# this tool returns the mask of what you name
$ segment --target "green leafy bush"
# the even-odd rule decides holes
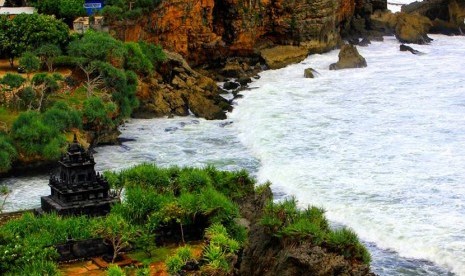
[[[114,124],[112,120],[112,114],[116,111],[116,107],[114,103],[110,102],[105,103],[101,98],[95,97],[91,97],[84,101],[82,113],[84,122],[85,129],[92,129],[99,130],[107,128],[111,128]]]
[[[151,62],[143,52],[139,44],[134,42],[126,42],[124,46],[125,46],[127,53],[125,60],[125,69],[132,70],[140,74],[148,75],[148,74],[152,73],[153,69],[153,65]]]
[[[20,114],[20,115],[13,124],[11,131],[11,136],[20,152],[30,156],[40,156],[49,159],[54,159],[58,158],[65,144],[65,138],[57,127],[53,125],[48,125],[44,123],[39,112],[29,111]]]
[[[358,238],[357,234],[351,230],[346,228],[336,230],[328,232],[327,240],[327,244],[330,249],[334,251],[342,254],[345,258],[362,260],[365,264],[369,264],[371,260],[371,256],[365,246],[362,245]]]
[[[124,276],[126,275],[122,269],[117,265],[111,264],[113,265],[110,265],[107,271],[107,276]]]
[[[64,131],[73,128],[82,128],[82,121],[81,116],[78,111],[70,108],[65,102],[60,101],[57,102],[49,109],[42,115],[44,123],[49,125],[53,125],[57,127],[60,131]]]
[[[169,273],[171,274],[169,275],[175,275],[179,272],[180,272],[185,263],[179,256],[175,255],[166,260],[166,262],[165,262]]]
[[[12,143],[12,142],[7,135],[0,134],[0,172],[4,172],[8,171],[11,167],[13,162],[16,158],[17,157],[17,153],[15,148]]]

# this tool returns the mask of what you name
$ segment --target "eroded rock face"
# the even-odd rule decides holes
[[[226,119],[225,111],[231,108],[230,104],[219,95],[220,91],[215,81],[192,70],[185,60],[178,54],[166,51],[168,59],[151,79],[140,82],[138,89],[137,96],[140,101],[140,106],[134,113],[135,117],[149,118],[170,115],[184,116],[189,114],[189,110],[197,116],[209,119]]]
[[[409,43],[424,44],[430,42],[431,40],[427,35],[430,29],[433,25],[430,19],[419,14],[408,14],[403,12],[393,13],[389,11],[383,12],[379,11],[374,13],[371,17],[372,28],[387,35],[395,35],[400,42],[405,43]]]
[[[395,32],[396,37],[400,42],[405,43],[425,44],[431,42],[431,39],[427,35],[428,32],[432,25],[431,21],[426,17],[421,15],[415,14],[411,14],[399,13],[397,17],[397,22]]]
[[[296,0],[292,1],[284,0],[253,0],[249,1],[237,0],[205,0],[199,1],[183,0],[165,1],[150,15],[133,24],[124,24],[112,26],[118,36],[124,40],[143,40],[161,44],[164,48],[181,54],[193,66],[206,63],[211,63],[229,56],[248,56],[255,55],[262,49],[278,45],[295,45],[305,47],[309,53],[319,53],[335,48],[339,39],[339,33],[338,26],[339,20],[353,15],[354,0]]]
[[[360,264],[353,264],[349,261],[345,260],[343,256],[328,252],[324,249],[318,246],[313,245],[307,241],[303,241],[297,244],[284,244],[272,236],[267,234],[260,225],[256,225],[251,228],[249,244],[244,251],[240,268],[239,275],[253,275],[268,276],[281,275],[285,276],[304,275],[326,276],[339,275],[354,275],[352,276],[374,275],[370,271],[368,266]]]
[[[403,12],[410,14],[416,13],[428,17],[432,22],[431,33],[454,34],[462,34],[465,30],[465,1],[461,0],[428,0],[430,1],[416,2],[401,7]]]
[[[336,63],[331,64],[329,68],[331,70],[335,70],[351,68],[358,68],[367,67],[366,59],[362,57],[355,46],[350,44],[346,44],[341,47],[341,49],[339,55],[339,61]]]

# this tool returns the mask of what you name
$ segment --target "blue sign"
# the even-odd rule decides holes
[[[100,11],[103,8],[104,4],[104,0],[86,0],[84,6],[85,9],[87,14],[90,15],[94,14],[96,11]]]

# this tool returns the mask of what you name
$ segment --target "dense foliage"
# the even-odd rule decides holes
[[[39,13],[44,14],[51,15],[55,15],[58,19],[63,19],[66,23],[71,24],[75,18],[81,16],[85,16],[86,12],[83,6],[84,6],[85,0],[35,0],[31,2],[37,9]]]
[[[105,6],[101,12],[104,17],[110,22],[119,21],[125,19],[138,19],[142,15],[149,12],[154,10],[163,0],[105,0]]]
[[[0,52],[3,57],[9,58],[11,63],[15,57],[20,57],[25,51],[33,51],[46,44],[51,44],[63,46],[67,43],[69,36],[69,30],[66,24],[52,16],[37,14],[36,13],[31,15],[27,14],[21,14],[16,16],[11,20],[6,16],[0,16]]]

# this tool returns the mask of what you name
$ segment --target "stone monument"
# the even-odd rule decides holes
[[[41,197],[41,208],[37,210],[40,213],[47,212],[45,213],[55,212],[60,215],[78,215],[101,216],[105,215],[109,213],[112,205],[120,201],[119,199],[111,195],[109,191],[109,184],[100,174],[96,173],[94,168],[95,164],[94,158],[90,152],[85,150],[77,141],[76,135],[74,135],[74,140],[68,147],[66,154],[64,154],[59,162],[58,174],[54,175],[52,174],[49,181],[49,185],[51,189],[51,195],[47,196]]]

